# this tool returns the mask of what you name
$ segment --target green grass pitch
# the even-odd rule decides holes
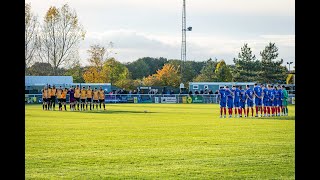
[[[219,118],[219,105],[215,104],[106,104],[107,111],[87,112],[42,111],[42,105],[25,105],[25,179],[295,179],[295,106],[289,106],[289,116],[285,117],[265,118]],[[145,109],[149,113],[144,113]]]

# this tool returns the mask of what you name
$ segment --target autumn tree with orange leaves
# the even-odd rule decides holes
[[[150,75],[148,76],[143,78],[142,81],[143,85],[146,86],[160,86],[161,83],[157,76],[157,74],[152,74],[154,75]]]
[[[180,76],[178,72],[178,70],[174,65],[170,64],[165,64],[162,69],[157,70],[157,73],[149,76],[145,78],[143,78],[143,84],[146,86],[165,86],[178,87],[180,83]]]
[[[91,45],[89,50],[87,50],[87,51],[89,55],[88,61],[90,66],[87,71],[83,74],[83,79],[84,77],[85,82],[96,83],[102,83],[106,81],[106,78],[103,73],[103,66],[105,62],[105,57],[106,49],[102,46],[97,44],[95,45]]]
[[[87,83],[103,83],[107,82],[107,80],[103,73],[101,72],[103,71],[97,71],[99,70],[95,67],[91,67],[89,68],[84,72],[83,77],[84,81]]]

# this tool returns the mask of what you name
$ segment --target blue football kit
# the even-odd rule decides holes
[[[226,107],[227,98],[225,89],[219,89],[220,99],[220,107]]]
[[[262,93],[262,88],[259,86],[254,87],[254,90],[253,90],[256,95],[255,98],[255,106],[261,106],[262,104],[262,95],[261,97]]]
[[[253,107],[253,90],[249,88],[249,89],[246,90],[247,102],[247,106],[249,107]]]

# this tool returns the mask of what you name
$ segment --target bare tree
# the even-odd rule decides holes
[[[102,46],[98,44],[94,44],[96,45],[91,45],[89,50],[87,50],[87,51],[89,55],[88,61],[90,64],[92,66],[96,68],[97,68],[98,71],[101,71],[104,63],[105,61],[105,57],[104,57],[106,53],[106,49]]]
[[[85,32],[82,26],[78,21],[78,17],[75,11],[70,9],[67,3],[59,9],[53,6],[49,8],[44,18],[44,22],[41,29],[40,37],[41,47],[39,51],[39,57],[43,62],[47,62],[51,64],[53,68],[53,74],[57,76],[57,71],[60,66],[68,63],[73,60],[76,55],[74,54],[78,53],[79,44],[80,40],[83,40],[85,36]]]
[[[102,66],[103,66],[105,61],[112,57],[112,54],[117,54],[113,52],[113,42],[109,42],[106,48],[102,45],[98,44],[91,45],[89,49],[87,51],[89,55],[88,61],[90,64],[92,66],[96,68],[97,68],[98,71],[102,70]]]
[[[26,3],[25,6],[25,72],[27,75],[27,70],[31,65],[34,61],[38,44],[38,37],[39,25],[37,20],[37,16],[34,15],[31,11],[31,5],[30,3]]]
[[[107,46],[106,50],[105,54],[106,52],[106,59],[112,58],[113,57],[112,54],[118,54],[113,51],[114,43],[111,41],[110,41]]]

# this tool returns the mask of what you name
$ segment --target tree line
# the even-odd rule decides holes
[[[86,66],[81,66],[80,59],[78,54],[79,44],[85,37],[85,31],[79,22],[76,12],[66,4],[59,8],[53,6],[49,8],[41,24],[38,21],[38,17],[31,12],[31,4],[25,4],[25,74],[37,76],[64,75],[73,77],[74,82],[81,83],[111,83],[116,86],[128,89],[134,89],[139,86],[164,86],[179,87],[180,82],[184,82],[187,87],[189,82],[252,82],[275,83],[286,83],[288,69],[283,65],[283,59],[278,60],[278,47],[270,41],[260,53],[260,57],[256,58],[248,44],[244,44],[237,57],[233,59],[234,64],[226,64],[225,60],[212,59],[182,62],[181,60],[175,59],[169,59],[162,57],[157,58],[151,57],[144,57],[128,63],[121,63],[112,56],[112,43],[107,47],[97,44],[91,45],[87,52],[89,57],[86,61],[90,64]],[[181,66],[183,62],[183,73],[181,71]]]

